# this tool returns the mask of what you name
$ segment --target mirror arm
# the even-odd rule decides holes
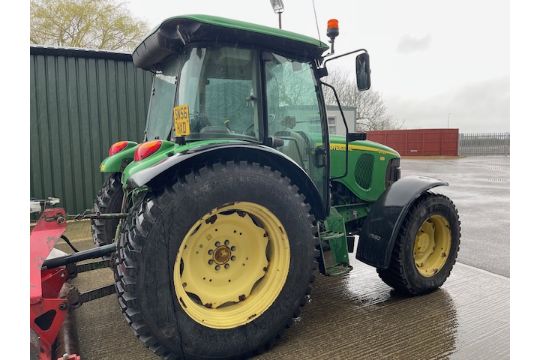
[[[363,52],[367,53],[367,50],[362,48],[363,49],[359,49],[355,50],[349,52],[334,56],[330,58],[324,59],[324,60],[321,67],[323,68],[325,67],[327,62],[352,54],[359,52]],[[324,56],[332,55],[332,53],[329,53]]]
[[[320,81],[320,83],[330,88],[333,92],[336,99],[337,104],[346,130],[345,143],[345,171],[343,175],[335,177],[333,177],[329,179],[330,181],[340,179],[346,177],[348,174],[348,163],[349,143],[347,134],[349,133],[348,125],[345,118],[339,99],[336,89],[331,85],[322,81]]]

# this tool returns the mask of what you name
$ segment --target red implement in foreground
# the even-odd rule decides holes
[[[61,297],[60,290],[68,278],[68,274],[65,266],[50,269],[42,270],[42,266],[45,260],[66,228],[66,215],[64,210],[60,208],[45,209],[38,222],[31,232],[30,243],[30,316],[31,338],[31,355],[41,360],[52,359],[53,346],[57,336],[63,324],[68,311],[68,305],[65,298]],[[68,354],[68,359],[79,360],[79,356],[75,354]]]
[[[84,303],[115,293],[113,284],[81,294],[68,280],[75,277],[78,273],[110,267],[110,260],[103,259],[111,254],[116,248],[115,243],[82,251],[78,251],[64,234],[66,227],[66,214],[63,208],[45,208],[59,203],[58,199],[50,198],[46,200],[31,200],[31,213],[41,212],[41,216],[31,232],[30,241],[30,324],[31,332],[30,347],[31,359],[36,360],[80,360],[76,330],[76,323],[71,311]],[[82,214],[74,216],[74,220],[95,219],[123,219],[126,214],[103,214],[86,211]],[[73,249],[73,254],[65,254],[49,257],[60,237]],[[88,262],[81,265],[76,263],[90,259],[101,259],[100,261]]]

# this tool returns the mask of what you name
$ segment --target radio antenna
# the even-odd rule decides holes
[[[319,42],[321,42],[320,32],[318,24],[317,12],[316,11],[315,4],[315,0],[312,0],[312,6],[314,14],[316,25],[318,36]]]

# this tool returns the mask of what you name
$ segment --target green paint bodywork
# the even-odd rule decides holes
[[[348,167],[347,175],[343,178],[334,180],[343,184],[355,195],[361,200],[371,202],[376,201],[385,190],[385,180],[388,163],[391,159],[400,158],[399,154],[391,148],[375,142],[366,140],[362,141],[349,142]],[[332,135],[330,138],[330,169],[331,177],[337,177],[342,176],[345,172],[345,137]],[[373,156],[373,165],[370,184],[367,188],[362,187],[358,182],[356,175],[356,167],[360,157],[365,154]]]
[[[355,203],[357,204],[341,205],[336,205],[332,207],[339,213],[345,223],[357,220],[365,217],[369,212],[369,203]]]
[[[184,145],[180,145],[170,141],[164,140],[158,151],[145,159],[138,161],[132,161],[125,169],[122,174],[122,184],[125,186],[129,178],[135,173],[153,166],[168,158],[170,154],[179,153],[210,145],[237,143],[241,144],[247,142],[235,139],[215,139],[211,140],[202,140],[190,142]]]
[[[100,168],[100,172],[106,173],[121,172],[133,159],[134,153],[138,144],[132,141],[128,141],[127,147],[121,151],[115,154],[104,159],[101,163]]]
[[[193,15],[184,15],[172,17],[165,20],[153,29],[150,34],[154,33],[157,30],[165,23],[179,19],[189,19],[197,22],[204,23],[216,26],[251,32],[254,32],[274,37],[283,38],[318,47],[321,49],[321,53],[329,49],[328,45],[323,42],[311,37],[293,32],[276,28],[266,26],[242,21],[220,17],[207,15],[195,14]]]

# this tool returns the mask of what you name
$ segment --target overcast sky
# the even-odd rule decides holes
[[[459,127],[461,131],[485,132],[509,131],[509,0],[315,0],[322,40],[326,41],[326,20],[336,17],[340,22],[340,34],[336,41],[336,53],[363,47],[370,51],[372,72],[372,88],[382,94],[391,116],[403,122],[403,128],[428,128],[447,127],[449,118],[451,127]],[[277,27],[277,16],[273,13],[269,0],[151,0],[127,0],[126,3],[134,16],[147,21],[151,28],[167,17],[183,14],[211,14]],[[311,0],[283,0],[285,6],[283,29],[317,37],[317,33]],[[328,64],[329,69],[340,67],[354,74],[354,56]]]

